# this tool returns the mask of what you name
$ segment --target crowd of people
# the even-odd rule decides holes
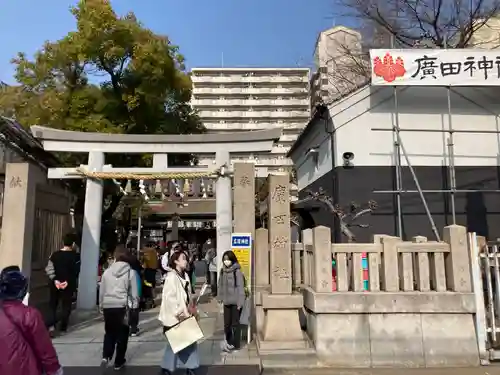
[[[154,292],[159,270],[162,275],[163,286],[158,318],[163,327],[164,334],[184,320],[198,315],[196,301],[194,297],[196,281],[195,260],[203,260],[206,266],[206,278],[212,294],[223,306],[225,340],[220,344],[223,351],[229,352],[240,349],[240,320],[244,306],[247,300],[246,281],[234,253],[229,250],[222,255],[222,268],[217,279],[217,256],[215,245],[209,240],[202,246],[191,246],[179,242],[173,243],[163,255],[152,246],[145,247],[138,255],[122,246],[118,246],[112,255],[104,255],[99,262],[100,274],[98,305],[104,319],[104,335],[101,367],[107,367],[113,359],[114,370],[121,370],[126,365],[126,355],[129,337],[139,334],[139,314],[142,309],[154,306]],[[46,268],[50,294],[48,326],[38,310],[27,303],[28,281],[17,265],[6,267],[0,273],[0,374],[5,375],[62,375],[63,371],[51,340],[56,332],[63,333],[67,330],[74,296],[77,291],[80,261],[73,235],[66,235],[62,247],[51,255]],[[168,375],[179,369],[184,369],[188,375],[193,375],[200,365],[197,344],[193,344],[175,353],[167,339],[164,354],[160,367],[163,374]],[[61,312],[58,319],[57,311],[60,304]]]

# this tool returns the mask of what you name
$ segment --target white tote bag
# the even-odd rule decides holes
[[[203,333],[195,317],[193,316],[182,321],[165,332],[165,335],[171,347],[174,354],[175,354],[200,340],[204,337]]]

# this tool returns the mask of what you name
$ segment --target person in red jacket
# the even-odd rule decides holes
[[[28,279],[20,272],[13,267],[9,267],[0,273],[0,374],[5,375],[62,375],[63,371],[52,343],[49,334],[42,317],[38,310],[32,307],[24,305],[22,301],[28,291]]]

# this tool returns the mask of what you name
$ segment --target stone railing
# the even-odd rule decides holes
[[[340,292],[385,291],[389,292],[404,291],[439,292],[450,291],[461,292],[470,290],[464,285],[470,285],[470,274],[468,268],[468,250],[465,242],[461,256],[457,255],[458,249],[452,255],[450,243],[429,241],[424,237],[418,236],[413,238],[412,242],[404,242],[394,236],[376,235],[373,243],[329,244],[322,248],[313,240],[315,233],[317,243],[320,238],[326,244],[326,236],[330,236],[330,229],[325,227],[314,228],[302,232],[303,243],[292,244],[292,277],[294,287],[310,287],[317,292],[336,291]],[[453,232],[457,238],[466,229],[458,226],[445,227],[445,233],[451,242]],[[314,266],[315,262],[322,264],[320,269],[316,270]],[[318,270],[323,278],[317,275]]]
[[[429,242],[423,237],[415,237],[410,243],[395,237],[376,234],[373,243],[330,244],[330,228],[318,227],[303,232],[303,243],[292,245],[292,277],[294,287],[302,290],[307,318],[307,332],[321,361],[327,364],[342,367],[365,367],[392,366],[415,367],[468,366],[480,364],[473,319],[475,304],[471,286],[470,263],[466,229],[460,226],[454,225],[444,228],[444,242]]]

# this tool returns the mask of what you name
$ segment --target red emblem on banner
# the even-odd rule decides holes
[[[391,54],[387,52],[384,57],[383,62],[379,57],[375,57],[373,61],[373,71],[376,76],[383,78],[387,82],[392,82],[399,77],[403,77],[406,72],[403,59],[401,57],[397,57],[395,63]]]

